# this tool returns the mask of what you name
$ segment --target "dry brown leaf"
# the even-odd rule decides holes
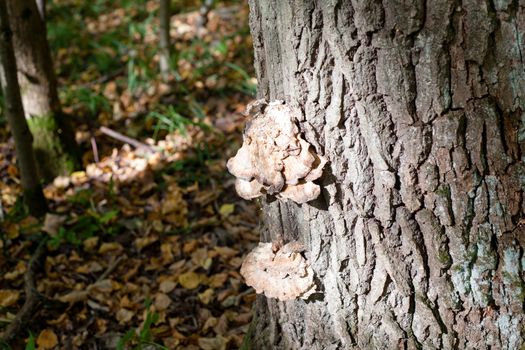
[[[168,263],[172,261],[173,261],[174,257],[172,249],[172,244],[168,242],[165,242],[161,244],[161,253],[162,259],[164,263]]]
[[[60,227],[63,225],[67,218],[66,216],[53,214],[51,213],[47,213],[45,217],[44,224],[42,228],[43,231],[48,233],[49,235],[54,236],[58,233]]]
[[[158,241],[158,237],[154,235],[152,236],[141,237],[136,239],[135,240],[135,245],[139,251],[148,246]]]
[[[199,300],[204,304],[206,305],[210,303],[213,299],[214,295],[214,290],[211,288],[207,288],[203,293],[199,293],[198,296]]]
[[[80,266],[75,270],[77,273],[86,274],[102,271],[104,268],[96,261],[92,261],[88,263]]]
[[[197,266],[201,266],[204,267],[208,262],[207,263],[208,257],[208,251],[206,247],[204,247],[196,250],[191,254],[191,258],[193,263]]]
[[[219,335],[213,338],[199,338],[198,342],[199,346],[202,350],[223,350],[227,349],[228,341],[228,339]]]
[[[99,249],[99,253],[102,254],[103,254],[110,251],[119,251],[123,249],[122,245],[120,243],[114,242],[106,242],[102,243]]]
[[[14,280],[18,278],[23,275],[26,271],[27,269],[27,265],[25,261],[19,261],[15,267],[14,270],[4,274],[3,278],[6,280]]]
[[[203,332],[205,332],[209,329],[215,327],[218,323],[218,319],[212,316],[207,319],[206,320],[202,328]]]
[[[172,302],[171,298],[167,295],[163,293],[158,293],[155,297],[155,299],[154,304],[157,311],[163,311],[167,309],[171,303]]]
[[[87,239],[83,241],[83,245],[85,250],[87,251],[91,251],[95,249],[98,244],[99,238],[98,236],[94,236],[94,237],[87,238]]]
[[[226,258],[230,258],[235,256],[239,254],[239,251],[235,249],[229,247],[217,246],[213,248],[221,257]]]
[[[39,349],[52,349],[56,346],[58,345],[58,339],[56,335],[52,329],[43,329],[45,330],[41,331],[36,341],[37,345],[38,345]]]
[[[14,239],[18,237],[20,233],[20,228],[18,224],[14,223],[10,223],[6,225],[5,229],[6,233],[6,237],[9,239]]]
[[[197,273],[193,272],[186,272],[188,273],[181,274],[178,279],[180,284],[183,288],[190,289],[194,289],[198,287],[201,282],[201,278]]]
[[[20,292],[16,290],[15,290],[4,289],[0,290],[0,306],[3,307],[9,307],[17,303],[18,300],[20,296]]]
[[[183,250],[184,253],[187,254],[193,252],[199,244],[200,243],[196,240],[192,239],[184,243]]]
[[[162,282],[161,282],[159,286],[159,291],[161,291],[163,293],[170,293],[176,286],[176,282],[170,280],[166,280]]]
[[[89,294],[89,290],[75,290],[73,291],[57,298],[57,299],[62,302],[67,303],[71,303],[72,304],[77,302],[84,301],[88,298]]]
[[[131,311],[124,308],[122,308],[117,311],[116,316],[117,320],[122,324],[127,323],[132,320],[133,316],[134,316],[134,312]]]
[[[224,285],[228,279],[228,274],[226,273],[219,273],[210,277],[208,285],[211,287],[216,288],[218,288]]]

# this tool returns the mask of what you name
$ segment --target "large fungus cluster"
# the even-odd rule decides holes
[[[259,100],[256,106],[249,106],[247,112],[249,118],[244,133],[243,144],[235,156],[227,162],[228,171],[236,177],[236,191],[243,199],[253,199],[266,193],[271,194],[283,199],[290,199],[298,203],[305,203],[318,197],[320,193],[320,186],[312,182],[322,176],[322,170],[326,162],[325,158],[316,154],[311,145],[301,137],[297,124],[297,117],[293,110],[281,101],[266,103]]]
[[[299,298],[306,299],[311,295],[316,292],[316,286],[314,282],[314,273],[308,262],[301,254],[301,249],[297,249],[298,242],[294,241],[283,246],[276,251],[273,247],[272,243],[261,243],[247,255],[242,265],[240,272],[245,279],[247,285],[251,286],[255,289],[257,293],[264,293],[265,297],[276,298],[283,301]]]

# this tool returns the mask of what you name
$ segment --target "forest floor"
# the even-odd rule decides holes
[[[252,68],[252,48],[247,24],[248,10],[245,4],[220,3],[210,14],[206,29],[197,29],[198,13],[190,1],[181,1],[180,13],[172,17],[172,36],[174,44],[173,77],[164,84],[157,73],[157,1],[85,2],[70,0],[55,0],[50,6],[48,16],[48,35],[55,58],[64,110],[71,116],[83,154],[84,168],[66,177],[59,177],[43,188],[51,209],[42,220],[27,215],[20,200],[19,178],[12,139],[2,126],[0,134],[0,338],[26,301],[24,278],[31,269],[30,260],[40,242],[45,238],[45,255],[35,265],[35,280],[39,307],[24,326],[16,341],[2,347],[16,349],[100,349],[156,348],[179,349],[232,349],[240,347],[251,320],[254,291],[246,286],[238,272],[244,256],[259,240],[257,204],[241,200],[235,193],[233,180],[224,165],[240,146],[244,107],[253,97],[255,86]]]

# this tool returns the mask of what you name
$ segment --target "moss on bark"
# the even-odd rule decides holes
[[[79,165],[77,147],[74,140],[67,136],[74,135],[68,124],[62,115],[56,114],[29,118],[28,124],[33,136],[33,145],[38,171],[41,178],[45,181],[50,181],[55,177],[61,175],[66,175],[77,169]]]

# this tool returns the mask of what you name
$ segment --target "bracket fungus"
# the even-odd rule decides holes
[[[244,277],[246,284],[253,287],[257,293],[263,293],[270,298],[276,298],[282,301],[291,300],[298,298],[306,299],[316,291],[316,286],[313,279],[314,275],[313,271],[308,262],[301,254],[303,247],[299,242],[294,241],[286,244],[277,250],[272,243],[261,243],[247,255],[241,267],[240,273]]]
[[[229,159],[227,165],[229,172],[236,177],[236,191],[243,199],[252,199],[267,193],[282,199],[289,199],[299,203],[305,203],[318,197],[320,193],[320,186],[312,182],[321,177],[323,168],[326,163],[326,159],[315,152],[310,144],[302,138],[297,123],[299,118],[296,113],[282,101],[273,101],[269,103],[263,100],[258,100],[248,106],[246,114],[249,118],[243,136],[243,144],[234,157]]]

